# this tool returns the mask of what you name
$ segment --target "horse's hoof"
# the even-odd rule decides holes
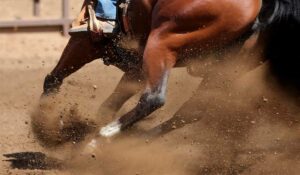
[[[120,133],[121,129],[121,123],[118,121],[114,121],[102,128],[101,129],[99,134],[104,137],[111,137],[119,133]]]
[[[56,76],[49,74],[45,77],[43,88],[43,93],[44,95],[48,95],[53,93],[54,94],[58,92],[59,90],[59,88],[62,84],[63,80],[60,78]]]

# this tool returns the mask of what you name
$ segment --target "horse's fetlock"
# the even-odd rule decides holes
[[[149,98],[148,99],[152,107],[152,108],[157,109],[163,106],[164,106],[165,102],[165,98],[159,95],[154,95],[156,96],[153,96]]]

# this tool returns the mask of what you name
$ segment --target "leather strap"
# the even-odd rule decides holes
[[[130,4],[130,0],[126,0],[126,1],[120,4],[119,7],[121,10],[122,8],[122,14],[121,18],[123,30],[124,30],[125,34],[130,35],[132,34],[132,30],[130,24],[130,22],[128,21],[130,21],[128,13],[128,8]]]

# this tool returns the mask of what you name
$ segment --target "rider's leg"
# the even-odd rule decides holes
[[[98,0],[98,2],[96,8],[96,15],[98,18],[110,20],[116,20],[117,9],[116,8],[116,0]]]

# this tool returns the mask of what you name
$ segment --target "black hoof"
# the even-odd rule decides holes
[[[49,74],[45,77],[43,89],[44,91],[43,90],[43,95],[47,95],[53,93],[57,93],[62,83],[62,79],[61,79],[50,74]]]

